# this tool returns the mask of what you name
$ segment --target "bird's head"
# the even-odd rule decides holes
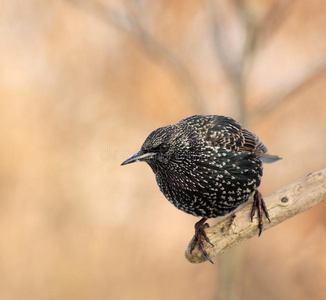
[[[136,153],[121,164],[124,165],[140,161],[145,161],[154,169],[158,166],[162,166],[170,164],[174,165],[189,158],[188,156],[195,152],[193,150],[198,146],[198,138],[193,131],[190,131],[187,127],[177,124],[175,125],[171,125],[154,130],[146,139],[139,152]]]

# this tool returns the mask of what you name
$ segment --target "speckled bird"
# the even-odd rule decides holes
[[[254,133],[241,127],[239,123],[233,119],[225,116],[211,115],[206,116],[196,115],[182,120],[175,124],[156,129],[149,135],[139,151],[121,164],[123,165],[144,160],[152,169],[156,177],[157,183],[161,191],[174,206],[187,213],[202,218],[195,226],[195,237],[191,246],[191,253],[197,244],[205,257],[212,263],[203,245],[203,239],[210,243],[204,229],[208,226],[207,219],[228,215],[238,208],[242,204],[246,202],[254,195],[253,209],[251,215],[252,219],[257,207],[259,216],[259,236],[262,230],[262,210],[269,220],[267,209],[262,197],[257,189],[261,181],[263,168],[262,162],[276,162],[280,157],[267,154],[267,148]]]

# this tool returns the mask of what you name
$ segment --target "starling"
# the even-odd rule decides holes
[[[255,134],[244,128],[236,121],[229,117],[214,115],[195,115],[182,120],[178,123],[156,129],[147,138],[139,151],[121,164],[123,165],[144,160],[152,169],[156,177],[157,183],[161,191],[174,206],[186,213],[202,218],[195,226],[195,235],[190,251],[191,253],[197,244],[205,258],[212,262],[203,245],[203,239],[211,244],[203,229],[208,228],[207,219],[228,215],[241,205],[246,202],[254,195],[254,202],[251,214],[251,220],[258,208],[259,222],[259,236],[262,230],[262,210],[269,220],[266,206],[260,193],[257,189],[259,187],[262,175],[262,162],[276,162],[280,157],[267,154],[267,148]]]

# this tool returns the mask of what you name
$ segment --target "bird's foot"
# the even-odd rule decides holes
[[[195,224],[195,234],[193,240],[191,244],[190,250],[190,254],[191,254],[195,247],[197,245],[205,258],[213,264],[214,264],[212,260],[210,258],[207,252],[204,247],[203,240],[204,240],[212,246],[214,246],[210,241],[205,232],[205,228],[209,228],[209,224],[204,222],[208,221],[207,220],[207,218],[203,218]]]
[[[258,211],[259,224],[258,222],[259,233],[258,236],[260,236],[262,231],[263,226],[262,217],[262,213],[263,211],[267,219],[271,222],[269,216],[267,208],[265,203],[261,194],[258,190],[256,190],[253,198],[254,200],[251,213],[251,221],[253,221],[253,218],[255,214],[256,208]]]

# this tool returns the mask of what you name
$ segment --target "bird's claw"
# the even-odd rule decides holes
[[[258,217],[259,221],[258,228],[259,230],[258,237],[261,235],[263,227],[262,217],[262,213],[263,211],[265,215],[269,222],[271,222],[269,216],[267,208],[265,203],[261,194],[257,189],[254,194],[254,200],[251,212],[251,221],[253,221],[253,218],[255,214],[256,208],[258,211]]]
[[[210,258],[205,248],[203,243],[203,239],[212,246],[214,246],[211,242],[207,236],[204,229],[209,227],[209,224],[204,222],[208,219],[204,218],[195,224],[195,234],[192,242],[190,248],[190,255],[194,249],[197,244],[201,252],[206,259],[213,264],[214,264],[212,260]]]

